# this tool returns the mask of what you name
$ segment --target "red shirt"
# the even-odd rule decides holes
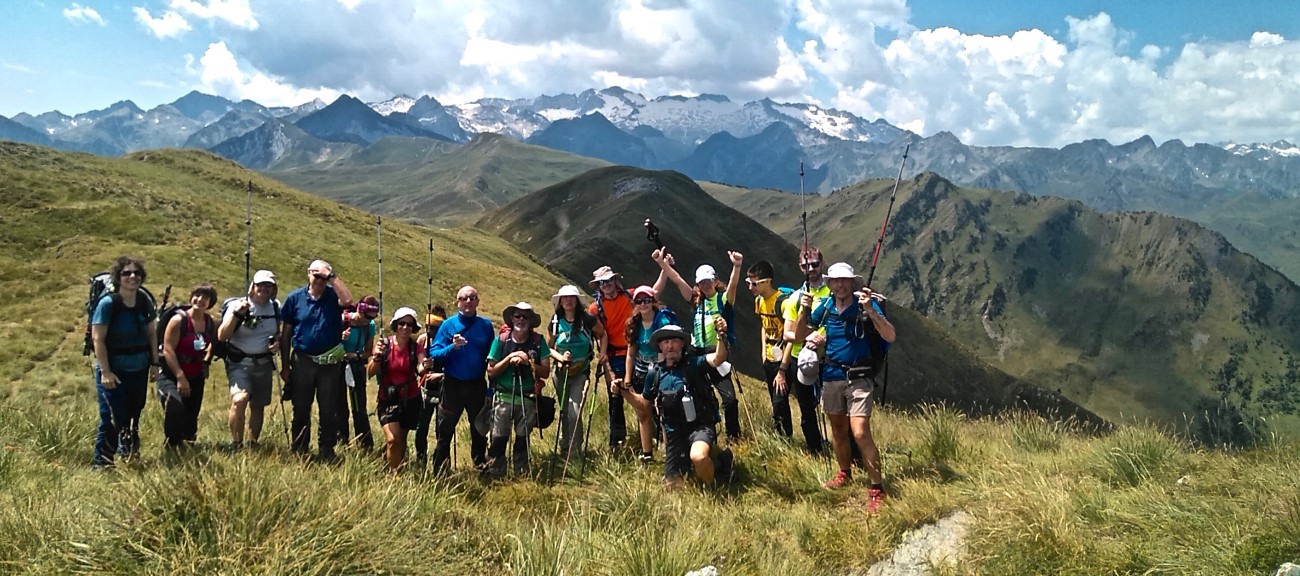
[[[384,394],[383,390],[386,385],[397,385],[401,389],[400,400],[408,400],[419,396],[418,380],[415,375],[415,367],[411,358],[410,348],[399,347],[395,337],[389,336],[388,341],[387,363],[384,367],[382,382],[380,382],[380,394]],[[406,346],[415,346],[415,342],[411,339]],[[394,400],[385,398],[385,400]]]

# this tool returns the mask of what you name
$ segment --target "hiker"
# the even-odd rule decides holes
[[[645,377],[650,367],[659,360],[659,354],[651,341],[652,334],[659,329],[676,323],[676,318],[667,307],[658,302],[656,289],[643,285],[632,290],[635,313],[629,318],[624,330],[632,353],[628,354],[625,373],[630,375],[630,390],[624,390],[625,394],[632,392],[644,394]],[[640,429],[641,451],[637,458],[643,465],[653,461],[654,440],[658,436],[657,417],[652,404],[634,405],[636,409]]]
[[[557,399],[564,405],[561,422],[560,441],[564,447],[565,459],[569,458],[580,445],[582,434],[581,412],[590,374],[590,366],[597,350],[606,345],[607,335],[604,329],[594,316],[588,314],[586,296],[574,285],[561,286],[551,300],[554,310],[547,332],[547,346],[551,349],[550,356],[555,362],[554,384],[557,392]]]
[[[541,324],[540,315],[525,301],[504,308],[502,318],[508,328],[493,340],[488,359],[487,374],[491,381],[492,398],[490,428],[489,466],[485,471],[486,476],[500,478],[506,475],[506,447],[513,429],[514,439],[511,460],[515,475],[526,475],[529,471],[529,436],[537,421],[536,396],[541,393],[545,376],[549,373],[551,351],[543,337],[535,331]]]
[[[849,264],[840,261],[830,266],[826,274],[832,297],[807,312],[814,298],[802,293],[798,335],[807,337],[808,346],[824,349],[824,357],[821,370],[823,407],[830,422],[832,447],[840,472],[822,485],[828,489],[838,489],[851,481],[851,453],[848,445],[849,431],[865,458],[865,467],[870,480],[868,512],[874,513],[879,510],[884,498],[880,454],[871,433],[870,419],[874,398],[873,372],[870,366],[873,353],[870,337],[873,332],[886,342],[892,343],[896,338],[895,330],[873,298],[871,289],[862,286],[862,279]],[[824,326],[825,334],[810,331]]]
[[[594,302],[589,306],[588,313],[597,318],[602,329],[606,335],[604,349],[597,350],[596,357],[598,376],[601,370],[605,370],[605,384],[608,401],[609,444],[611,452],[618,450],[626,440],[626,425],[622,395],[611,393],[613,379],[624,378],[627,344],[623,327],[633,312],[632,296],[622,285],[622,275],[613,271],[610,266],[603,266],[594,271],[590,285],[596,289]]]
[[[734,317],[733,305],[740,280],[740,268],[744,258],[740,252],[728,251],[727,255],[733,266],[727,284],[723,285],[718,279],[714,268],[706,263],[696,268],[694,288],[688,285],[669,263],[667,258],[660,257],[656,259],[662,270],[678,287],[683,296],[692,303],[692,328],[690,345],[701,353],[715,347],[717,338],[713,320],[719,317],[730,319]],[[716,387],[721,397],[726,430],[729,442],[741,437],[739,407],[730,371],[730,363],[717,372]],[[728,334],[727,346],[734,344],[734,336]]]
[[[181,307],[167,319],[162,344],[163,361],[156,385],[164,413],[163,427],[167,448],[178,448],[187,443],[193,444],[196,440],[198,420],[204,393],[211,347],[216,338],[216,327],[208,311],[217,302],[217,292],[211,284],[203,283],[191,289],[188,308]]]
[[[91,317],[91,335],[96,362],[94,371],[100,419],[96,437],[92,470],[113,466],[116,454],[128,459],[139,454],[139,419],[146,401],[150,366],[158,364],[157,313],[154,302],[142,288],[147,276],[142,260],[122,255],[115,262],[110,273],[115,291],[102,295],[94,305]]]
[[[344,351],[343,370],[344,386],[340,387],[338,419],[339,438],[345,443],[357,442],[367,452],[373,451],[374,445],[366,408],[368,360],[373,349],[376,332],[376,321],[379,311],[379,301],[375,296],[367,295],[343,313],[341,339]],[[349,420],[356,434],[349,436]]]
[[[774,383],[785,351],[784,326],[781,308],[790,293],[774,287],[774,270],[770,261],[762,260],[749,268],[746,273],[746,283],[754,299],[754,311],[761,322],[760,356],[771,403],[773,424],[778,432],[788,438],[793,436],[792,417],[789,400],[790,390],[786,385],[778,389]],[[809,412],[801,413],[802,420],[816,426],[816,415]]]
[[[423,403],[420,394],[418,374],[423,371],[427,351],[420,349],[414,335],[420,330],[415,309],[403,307],[396,310],[390,323],[390,328],[394,334],[376,342],[367,364],[366,377],[376,377],[377,391],[376,407],[379,422],[385,435],[386,470],[395,473],[405,460],[408,432],[416,428]]]
[[[496,335],[490,320],[478,316],[479,294],[474,287],[466,285],[457,292],[457,313],[444,321],[429,345],[428,356],[431,362],[442,363],[444,368],[442,400],[437,413],[435,426],[436,444],[432,464],[433,469],[440,472],[448,470],[454,433],[462,412],[467,412],[467,420],[473,420],[485,404],[487,356]],[[487,462],[487,437],[470,425],[471,457],[475,467],[481,469]]]
[[[708,374],[727,360],[728,348],[723,338],[716,338],[714,352],[702,355],[691,353],[687,345],[688,334],[680,326],[668,325],[655,331],[649,342],[663,357],[649,369],[642,395],[630,390],[630,385],[619,382],[626,390],[631,402],[649,411],[651,402],[657,407],[666,440],[664,451],[664,478],[666,488],[673,489],[682,485],[686,474],[692,469],[696,478],[706,485],[714,484],[716,479],[729,484],[733,474],[733,457],[729,449],[718,451],[716,468],[713,460],[717,436],[716,425],[718,420],[717,403]],[[728,328],[724,318],[714,317],[713,331],[724,338]]]
[[[797,360],[804,347],[804,339],[797,337],[797,330],[802,294],[811,294],[811,306],[815,308],[831,294],[823,274],[823,259],[820,250],[812,245],[801,250],[798,263],[801,271],[805,274],[805,283],[784,301],[781,312],[784,322],[783,337],[790,349],[788,353],[784,354],[772,379],[772,389],[788,394],[793,391],[799,408],[801,419],[800,425],[809,453],[815,456],[823,454],[824,441],[822,431],[818,426],[816,413],[822,390],[820,379],[816,378],[808,384],[801,384],[797,378]]]
[[[327,262],[314,259],[307,269],[307,284],[291,292],[282,305],[280,334],[281,376],[287,384],[293,410],[291,447],[295,453],[306,454],[310,451],[310,435],[311,411],[313,400],[319,404],[318,423],[319,459],[327,462],[335,459],[340,391],[344,375],[339,364],[345,358],[341,341],[343,309],[353,304],[353,297],[348,287]]]
[[[443,362],[435,362],[427,356],[428,346],[445,319],[446,311],[442,305],[433,305],[424,325],[424,330],[417,339],[417,345],[427,353],[422,364],[420,385],[422,402],[420,415],[417,423],[414,440],[417,467],[421,470],[425,468],[428,452],[428,436],[432,421],[442,397],[442,381],[444,374]]]
[[[255,446],[260,438],[265,416],[265,407],[271,403],[275,367],[274,356],[279,348],[278,333],[280,302],[276,300],[277,286],[275,274],[268,270],[257,270],[248,288],[247,296],[227,306],[217,332],[218,341],[226,342],[225,366],[231,399],[228,422],[234,450],[244,446],[246,421],[248,443]]]

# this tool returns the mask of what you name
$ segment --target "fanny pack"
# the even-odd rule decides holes
[[[334,345],[334,347],[321,354],[313,356],[308,356],[313,362],[319,365],[331,365],[340,363],[343,360],[346,353],[342,343]]]
[[[860,365],[852,366],[840,363],[827,358],[825,362],[845,371],[847,380],[864,379],[873,379],[876,374],[876,369],[870,365]]]

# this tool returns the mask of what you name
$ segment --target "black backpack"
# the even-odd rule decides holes
[[[686,384],[681,390],[670,393],[658,390],[658,410],[662,422],[678,425],[688,422],[681,402],[688,396],[694,404],[696,415],[695,419],[690,421],[704,424],[717,423],[719,419],[717,399],[711,387],[715,382],[716,369],[709,366],[697,367],[694,360],[697,356],[689,354],[681,358],[685,369],[683,374]],[[649,367],[645,379],[645,389],[658,388],[662,377],[662,368],[658,362]],[[707,415],[707,420],[700,419]]]
[[[95,310],[101,300],[106,297],[112,298],[112,307],[107,325],[111,325],[119,312],[125,309],[112,281],[112,276],[110,272],[102,272],[92,276],[89,280],[89,292],[84,307],[87,316],[84,332],[84,339],[83,356],[91,356],[94,352],[94,348],[91,324]],[[149,290],[141,286],[138,292],[145,297],[145,306],[136,308],[140,316],[138,324],[143,326],[153,319],[156,309],[156,300]],[[130,353],[132,350],[115,349],[110,345],[110,350],[115,350],[122,353]]]

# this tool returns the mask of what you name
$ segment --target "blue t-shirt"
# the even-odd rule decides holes
[[[312,298],[306,285],[295,290],[286,298],[281,309],[281,319],[292,326],[292,347],[295,352],[311,355],[318,355],[328,351],[339,344],[342,330],[342,311],[337,294],[333,287],[327,286],[319,299]]]
[[[487,357],[496,334],[491,321],[480,316],[467,316],[457,313],[443,322],[429,347],[428,355],[435,360],[443,362],[446,375],[457,380],[468,381],[485,380],[487,364]],[[457,334],[462,335],[469,343],[458,349],[453,346],[452,337]]]
[[[670,319],[662,308],[655,313],[651,327],[647,330],[642,322],[637,322],[634,331],[633,338],[630,344],[636,348],[639,361],[654,363],[658,357],[658,351],[653,348],[650,341],[653,332],[672,323]]]
[[[847,373],[843,366],[855,366],[871,358],[872,353],[869,335],[870,329],[863,326],[859,321],[861,309],[857,300],[853,299],[849,306],[842,312],[836,312],[833,296],[825,301],[810,314],[809,322],[812,328],[825,327],[826,333],[825,357],[828,361],[822,363],[822,381],[841,381],[847,379]],[[883,311],[873,300],[872,307],[883,316]],[[871,322],[865,316],[862,321]]]
[[[664,393],[675,393],[686,387],[687,373],[693,373],[697,378],[706,379],[705,371],[714,369],[708,363],[706,357],[701,355],[690,355],[675,367],[670,369],[662,363],[657,364],[658,378],[658,386],[650,386],[654,381],[647,381],[642,397],[651,402]],[[711,398],[701,398],[692,394],[696,412],[696,420],[690,426],[710,425],[716,423],[717,415],[715,411],[708,408],[714,404]],[[663,423],[666,433],[672,433],[678,431],[671,421],[665,417]],[[707,382],[699,382],[690,390],[697,391],[707,389]],[[710,388],[708,394],[713,395]]]
[[[113,315],[113,301],[118,298],[114,295],[105,295],[97,303],[92,316],[92,325],[108,326],[105,342],[108,347],[109,369],[114,372],[138,372],[148,370],[151,359],[148,334],[149,325],[156,317],[156,313],[147,296],[142,292],[137,292],[135,306],[129,308],[120,303],[117,313]]]
[[[348,334],[348,337],[342,340],[345,352],[350,353],[355,353],[359,355],[370,351],[364,349],[367,340],[372,339],[376,333],[376,322],[370,319],[365,326],[356,326],[343,321],[343,326],[344,330],[351,328]]]

